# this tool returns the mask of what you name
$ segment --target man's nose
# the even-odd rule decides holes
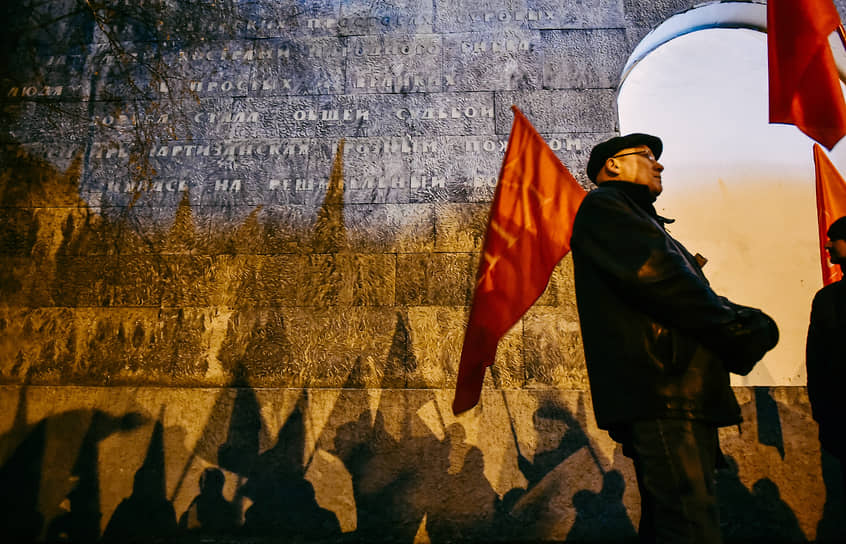
[[[656,161],[655,162],[655,167],[658,171],[662,171],[664,170],[664,166],[660,163]]]

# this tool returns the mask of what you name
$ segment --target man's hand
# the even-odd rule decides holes
[[[773,319],[759,309],[744,306],[731,303],[737,314],[736,319],[726,324],[709,330],[703,339],[703,343],[720,357],[728,371],[740,375],[747,375],[761,358],[778,343],[779,333],[777,325]]]

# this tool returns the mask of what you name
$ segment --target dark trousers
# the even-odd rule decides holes
[[[634,422],[625,431],[627,442],[623,450],[633,459],[641,498],[641,517],[639,532],[641,541],[647,543],[695,543],[720,544],[721,540],[718,508],[715,490],[714,473],[718,451],[717,428],[704,422],[676,419],[660,419]]]

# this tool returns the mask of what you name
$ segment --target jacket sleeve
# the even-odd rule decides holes
[[[813,418],[818,421],[830,413],[829,400],[829,391],[838,390],[841,385],[835,376],[831,375],[828,359],[834,346],[830,345],[829,340],[835,330],[836,315],[830,298],[832,291],[820,290],[813,299],[809,325],[806,342],[807,391],[812,411]]]
[[[603,277],[603,281],[623,299],[666,326],[692,331],[704,329],[729,323],[736,318],[736,312],[728,302],[714,293],[704,278],[683,253],[683,249],[654,221],[638,210],[627,199],[595,191],[586,197],[576,217],[571,245],[585,258],[590,260]]]

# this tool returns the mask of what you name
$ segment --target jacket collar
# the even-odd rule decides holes
[[[600,187],[607,187],[613,190],[619,191],[625,194],[652,217],[663,225],[672,223],[676,220],[661,216],[657,213],[653,204],[657,197],[650,192],[647,186],[625,181],[612,180],[601,183]]]

